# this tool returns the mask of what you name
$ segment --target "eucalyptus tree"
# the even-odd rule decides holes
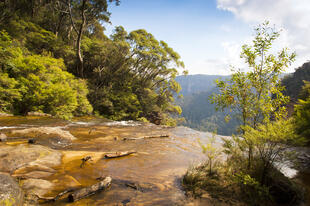
[[[60,3],[65,6],[66,9],[61,12],[68,14],[72,28],[76,35],[75,39],[76,43],[77,68],[77,73],[80,77],[84,78],[84,62],[82,53],[81,48],[81,43],[83,35],[87,27],[92,24],[96,22],[109,22],[110,13],[108,11],[108,3],[116,2],[117,6],[119,4],[120,0],[108,0],[110,1],[104,0],[59,0]]]
[[[123,27],[116,27],[114,33],[99,46],[85,46],[89,49],[87,55],[89,61],[85,62],[85,68],[93,68],[92,91],[98,92],[91,92],[92,99],[100,105],[106,105],[100,111],[110,111],[111,114],[115,113],[115,108],[119,109],[125,107],[124,102],[128,105],[127,109],[130,109],[132,114],[131,118],[137,118],[144,117],[152,121],[164,119],[163,122],[168,119],[167,113],[179,113],[181,109],[173,104],[173,95],[180,91],[180,86],[174,79],[178,72],[178,69],[182,69],[184,65],[178,54],[163,41],[158,41],[153,35],[142,29],[127,33]],[[111,98],[103,98],[108,96]],[[123,98],[123,102],[119,101]],[[115,99],[116,95],[119,98]]]

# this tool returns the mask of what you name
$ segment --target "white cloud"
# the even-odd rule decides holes
[[[242,59],[240,59],[241,45],[240,43],[235,42],[231,41],[233,42],[223,42],[222,41],[221,46],[223,50],[223,54],[221,58],[211,58],[204,60],[198,61],[191,63],[189,68],[188,68],[191,72],[191,74],[198,74],[205,73],[206,70],[208,74],[212,75],[227,75],[231,74],[231,69],[232,67],[240,69],[244,69],[245,65]],[[202,71],[201,68],[205,68]]]
[[[232,12],[237,18],[252,25],[255,25],[264,21],[267,20],[276,25],[277,28],[283,28],[283,30],[279,46],[284,47],[288,47],[292,50],[297,52],[297,60],[293,67],[299,66],[310,58],[310,0],[217,0],[217,7],[220,9]]]

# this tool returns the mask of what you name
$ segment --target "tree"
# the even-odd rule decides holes
[[[92,79],[90,86],[91,88],[90,98],[96,109],[102,114],[110,118],[119,119],[138,119],[143,117],[153,122],[168,124],[173,124],[173,121],[168,114],[180,113],[180,108],[173,104],[174,99],[173,95],[180,91],[180,85],[174,80],[178,73],[177,68],[181,68],[184,66],[178,54],[163,41],[158,41],[153,35],[142,29],[127,33],[122,26],[116,28],[110,39],[100,40],[89,40],[85,39],[83,43],[85,57],[88,59],[85,63],[85,71]]]
[[[249,126],[256,129],[259,124],[269,121],[271,119],[278,120],[286,115],[286,109],[284,105],[289,101],[288,97],[284,96],[281,91],[285,88],[280,85],[279,76],[295,59],[295,53],[289,53],[287,48],[282,49],[276,55],[270,52],[273,42],[280,36],[280,32],[269,26],[269,22],[265,22],[256,28],[255,29],[256,35],[251,45],[243,45],[241,55],[240,57],[243,58],[248,66],[248,71],[246,72],[232,69],[233,73],[232,76],[228,82],[217,80],[216,83],[221,93],[212,95],[211,100],[212,103],[216,104],[216,108],[223,110],[227,108],[234,111],[241,121],[241,125],[240,129],[241,135],[244,134],[244,127]],[[252,153],[252,143],[245,139],[248,149],[248,167],[251,167]]]
[[[70,19],[71,25],[73,29],[76,34],[76,54],[78,62],[77,65],[77,73],[80,77],[84,78],[84,63],[83,56],[81,50],[81,43],[83,34],[88,26],[96,22],[108,22],[110,13],[107,11],[108,5],[108,0],[61,0],[60,2],[66,6],[66,11],[62,11],[68,14]],[[109,0],[110,3],[114,1],[119,5],[119,0]]]
[[[209,175],[211,175],[213,174],[212,169],[213,169],[217,159],[218,159],[222,151],[220,147],[215,145],[216,138],[215,137],[216,134],[213,131],[211,139],[209,138],[207,144],[202,144],[199,140],[199,143],[202,149],[204,154],[206,155],[208,159],[209,171]]]

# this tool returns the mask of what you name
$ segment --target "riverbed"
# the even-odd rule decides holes
[[[30,162],[25,165],[19,165],[12,169],[11,174],[15,174],[19,179],[21,187],[28,190],[43,199],[54,197],[61,192],[69,188],[75,189],[89,186],[98,182],[98,178],[109,176],[113,179],[111,187],[107,190],[69,204],[66,198],[55,202],[41,203],[43,205],[151,205],[213,205],[213,199],[195,200],[187,198],[181,184],[182,177],[190,166],[205,160],[198,141],[205,142],[211,137],[211,133],[197,131],[184,127],[168,127],[139,122],[127,121],[117,122],[99,118],[89,117],[78,118],[68,121],[47,117],[27,117],[0,117],[0,131],[8,136],[7,141],[0,143],[0,148],[33,147],[27,142],[30,138],[35,140],[35,145],[39,145],[61,155],[59,164],[49,165],[49,172],[42,173],[42,169],[38,169],[38,166],[33,167],[34,163]],[[135,153],[124,157],[110,159],[104,158],[105,154],[134,150]],[[33,183],[38,179],[48,186],[37,185],[29,183],[29,178]],[[220,146],[222,136],[216,135],[216,145]],[[301,176],[310,185],[308,176],[304,172]],[[82,159],[89,156],[90,160],[82,164]],[[27,129],[36,129],[31,132],[21,133]],[[70,134],[68,139],[66,131]],[[144,137],[155,137],[153,138],[142,138]],[[30,188],[25,186],[30,184]],[[135,185],[134,187],[127,185]]]

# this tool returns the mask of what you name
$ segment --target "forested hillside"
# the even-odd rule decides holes
[[[115,120],[131,119],[136,120],[147,120],[155,123],[174,124],[175,120],[171,119],[169,114],[179,114],[181,111],[179,107],[174,105],[173,95],[180,91],[180,86],[174,79],[178,73],[177,69],[184,67],[179,55],[163,41],[159,41],[150,33],[142,29],[128,32],[121,26],[115,28],[114,32],[110,37],[104,34],[104,25],[110,21],[109,5],[114,4],[120,5],[118,0],[96,0],[92,1],[64,0],[47,1],[43,0],[5,0],[0,2],[0,107],[0,112],[19,114],[26,114],[32,111],[38,111],[65,118],[69,118],[75,115],[96,114]]]
[[[189,127],[203,131],[216,132],[222,135],[230,135],[236,132],[237,127],[239,122],[234,117],[228,121],[228,119],[225,119],[227,113],[220,111],[216,111],[214,105],[210,103],[209,98],[213,93],[218,93],[215,82],[216,79],[222,79],[224,80],[228,78],[228,76],[214,75],[189,75],[185,76],[178,76],[176,79],[182,87],[181,94],[183,94],[183,98],[177,101],[182,108],[182,112],[181,116],[185,119],[181,124]]]
[[[299,97],[299,95],[304,85],[304,81],[310,81],[310,62],[306,62],[300,67],[296,69],[294,73],[286,75],[283,79],[281,84],[285,86],[285,90],[283,93],[291,98],[291,101],[296,102]]]
[[[208,75],[198,74],[196,75],[181,75],[176,77],[176,81],[180,84],[182,89],[180,92],[183,96],[186,96],[191,95],[195,93],[211,91],[214,87],[215,89],[215,85],[214,81],[219,78],[224,78],[227,76],[215,75]]]
[[[226,79],[230,76],[212,75],[188,75],[186,76],[177,76],[176,81],[178,81],[182,89],[180,94],[183,94],[184,98],[177,101],[183,111],[181,115],[185,120],[182,125],[203,131],[207,131],[211,132],[216,130],[218,134],[225,135],[230,135],[236,132],[236,129],[239,123],[237,119],[232,117],[228,122],[225,120],[226,112],[216,111],[214,105],[210,103],[209,98],[213,93],[219,93],[214,82],[217,79]],[[293,114],[293,106],[297,101],[305,81],[310,81],[310,61],[297,68],[294,73],[288,74],[282,74],[278,76],[282,79],[282,83],[285,88],[283,93],[291,98],[291,102],[287,105],[290,114]]]

